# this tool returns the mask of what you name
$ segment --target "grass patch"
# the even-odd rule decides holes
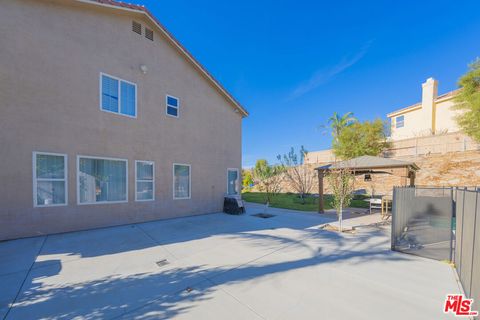
[[[272,207],[296,210],[303,211],[318,211],[318,198],[311,196],[305,197],[305,204],[303,204],[299,196],[295,194],[291,193],[280,193],[273,197],[270,206]],[[256,203],[265,204],[265,193],[257,192],[246,192],[241,195],[244,201]],[[350,207],[363,208],[368,208],[368,203],[363,200],[366,196],[355,196],[351,203]],[[332,195],[324,195],[324,203],[325,209],[332,209]]]

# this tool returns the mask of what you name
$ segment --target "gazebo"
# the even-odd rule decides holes
[[[419,168],[414,162],[403,161],[394,159],[371,156],[363,156],[322,166],[315,168],[318,173],[319,203],[318,212],[324,213],[324,184],[323,182],[325,174],[332,170],[339,169],[344,169],[350,171],[355,175],[374,174],[388,174],[400,176],[403,186],[414,186],[416,173]]]

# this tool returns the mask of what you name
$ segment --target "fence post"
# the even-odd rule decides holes
[[[463,194],[462,217],[461,236],[461,241],[462,245],[460,249],[459,264],[457,267],[458,273],[461,279],[462,262],[463,250],[464,245],[463,244],[463,232],[464,220],[465,202],[465,197],[467,188],[465,186],[463,189]]]
[[[391,236],[391,250],[394,251],[395,245],[395,223],[396,217],[395,219],[396,205],[396,199],[397,187],[393,187],[392,204],[392,217]]]
[[[453,232],[453,216],[455,208],[455,203],[453,197],[453,186],[450,191],[451,205],[450,225],[450,257],[449,259],[451,264],[453,261],[453,256],[454,258],[453,249],[454,251],[453,244],[453,239],[454,241]]]
[[[472,251],[471,253],[472,257],[470,273],[471,273],[470,279],[469,290],[470,295],[472,295],[472,288],[473,280],[474,272],[473,274],[474,268],[475,255],[474,257],[475,250],[475,246],[476,232],[478,205],[478,197],[479,197],[478,193],[476,193],[475,202],[475,208],[474,212],[475,212],[473,228],[472,247]]]

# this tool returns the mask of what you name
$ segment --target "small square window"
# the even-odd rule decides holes
[[[401,116],[396,117],[396,128],[400,128],[404,127],[404,117],[403,115]]]
[[[177,117],[179,116],[179,105],[180,107],[179,99],[175,97],[167,95],[166,98],[166,114],[170,116]]]

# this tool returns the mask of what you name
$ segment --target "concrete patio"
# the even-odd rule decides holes
[[[247,215],[233,216],[220,213],[199,216],[10,241],[0,243],[0,318],[13,319],[211,319],[441,319],[450,317],[442,313],[445,294],[461,292],[452,268],[444,263],[390,251],[390,234],[387,228],[368,227],[358,228],[356,234],[340,234],[319,229],[320,225],[332,222],[335,216],[268,208],[274,217],[266,219],[250,216],[263,211],[263,206],[248,204]]]

